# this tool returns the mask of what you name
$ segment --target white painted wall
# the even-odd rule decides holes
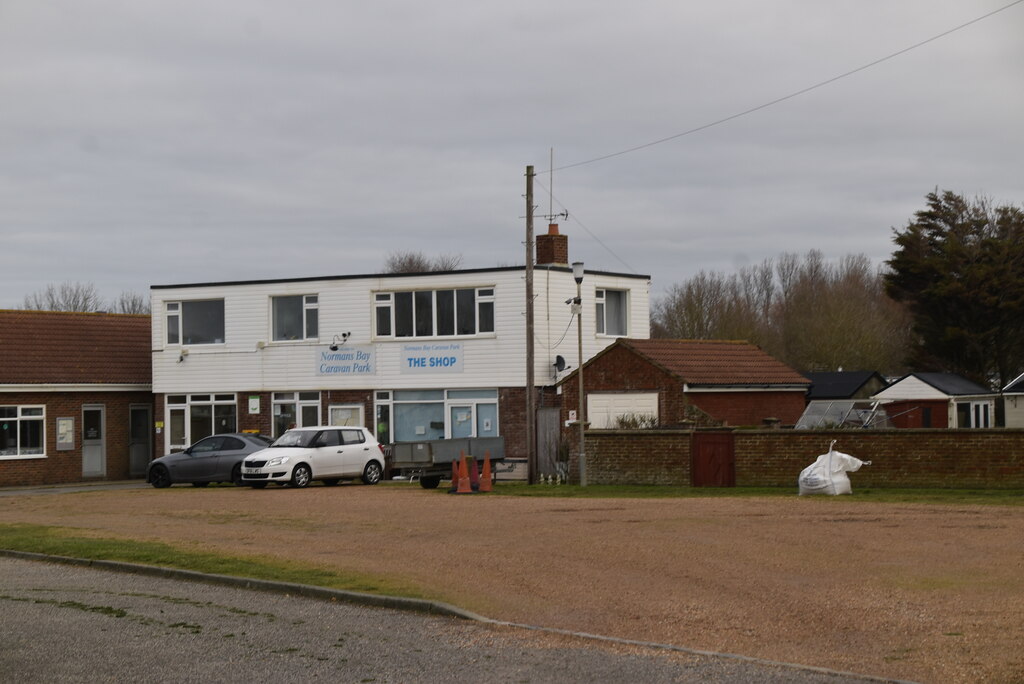
[[[153,391],[157,393],[186,393],[344,389],[394,389],[521,386],[525,384],[525,271],[517,268],[406,276],[383,276],[166,287],[156,286],[150,291],[153,319]],[[495,292],[495,334],[470,338],[423,338],[373,339],[374,293],[405,290],[457,288],[464,287],[493,287]],[[576,296],[576,284],[569,269],[535,269],[535,381],[541,386],[556,382],[553,363],[557,354],[564,356],[571,369],[578,366],[576,321],[565,300]],[[614,338],[594,335],[594,288],[629,290],[629,337],[649,338],[649,282],[646,278],[589,272],[582,281],[584,354],[587,359],[614,342]],[[220,298],[225,301],[225,342],[221,345],[166,345],[165,302]],[[271,342],[271,296],[317,294],[319,305],[319,340],[315,342]],[[400,372],[401,346],[426,340],[455,341],[463,346],[463,372],[410,374]],[[374,375],[322,376],[316,373],[316,359],[337,334],[352,333],[344,347],[373,347],[377,369]]]

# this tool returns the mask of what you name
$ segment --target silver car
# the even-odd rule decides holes
[[[369,430],[362,427],[317,426],[291,429],[284,433],[267,449],[251,454],[244,459],[241,472],[243,484],[261,489],[271,482],[303,489],[314,480],[321,480],[326,485],[336,485],[342,480],[359,478],[366,484],[376,484],[381,480],[385,465],[384,449]]]
[[[231,482],[237,485],[242,485],[241,466],[243,458],[247,455],[267,447],[273,441],[259,434],[245,433],[228,433],[210,436],[198,441],[183,451],[170,454],[154,460],[149,465],[146,480],[156,488],[163,488],[179,482],[190,483],[194,486],[205,486],[212,482]]]

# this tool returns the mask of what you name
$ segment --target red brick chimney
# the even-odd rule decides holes
[[[536,261],[537,265],[556,264],[568,265],[568,237],[559,233],[558,224],[551,223],[548,227],[548,234],[536,236]]]

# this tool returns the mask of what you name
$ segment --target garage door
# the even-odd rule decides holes
[[[658,418],[658,392],[650,393],[596,393],[587,395],[587,416],[591,429],[612,429],[617,427],[617,421],[620,416],[651,416],[656,422]]]

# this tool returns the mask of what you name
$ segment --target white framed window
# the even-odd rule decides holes
[[[330,405],[328,411],[328,424],[332,426],[353,426],[362,427],[364,424],[364,409],[362,404],[346,404],[342,405]]]
[[[237,432],[237,398],[233,393],[217,394],[167,395],[165,405],[167,431],[165,442],[169,452],[181,451],[197,441],[215,434]]]
[[[318,329],[318,295],[296,295],[294,296],[278,296],[272,297],[272,340],[277,341],[314,340],[319,338]]]
[[[378,391],[375,396],[376,430],[380,443],[423,441],[439,439],[498,436],[498,391],[493,389],[455,390],[410,390]]]
[[[458,337],[494,333],[494,287],[482,288],[461,288],[374,293],[375,317],[375,336],[380,337]]]
[[[187,345],[222,344],[225,340],[225,319],[223,299],[165,302],[166,341],[168,345]]]
[[[0,460],[35,458],[45,458],[45,406],[0,406]]]
[[[620,337],[627,336],[627,298],[628,292],[623,290],[597,289],[595,293],[596,306],[595,313],[596,334]]]
[[[957,416],[957,428],[988,428],[992,427],[992,403],[989,401],[983,400],[979,401],[956,402]]]
[[[320,394],[317,390],[309,392],[276,392],[272,394],[272,409],[274,436],[276,438],[292,427],[304,427],[320,425]]]

